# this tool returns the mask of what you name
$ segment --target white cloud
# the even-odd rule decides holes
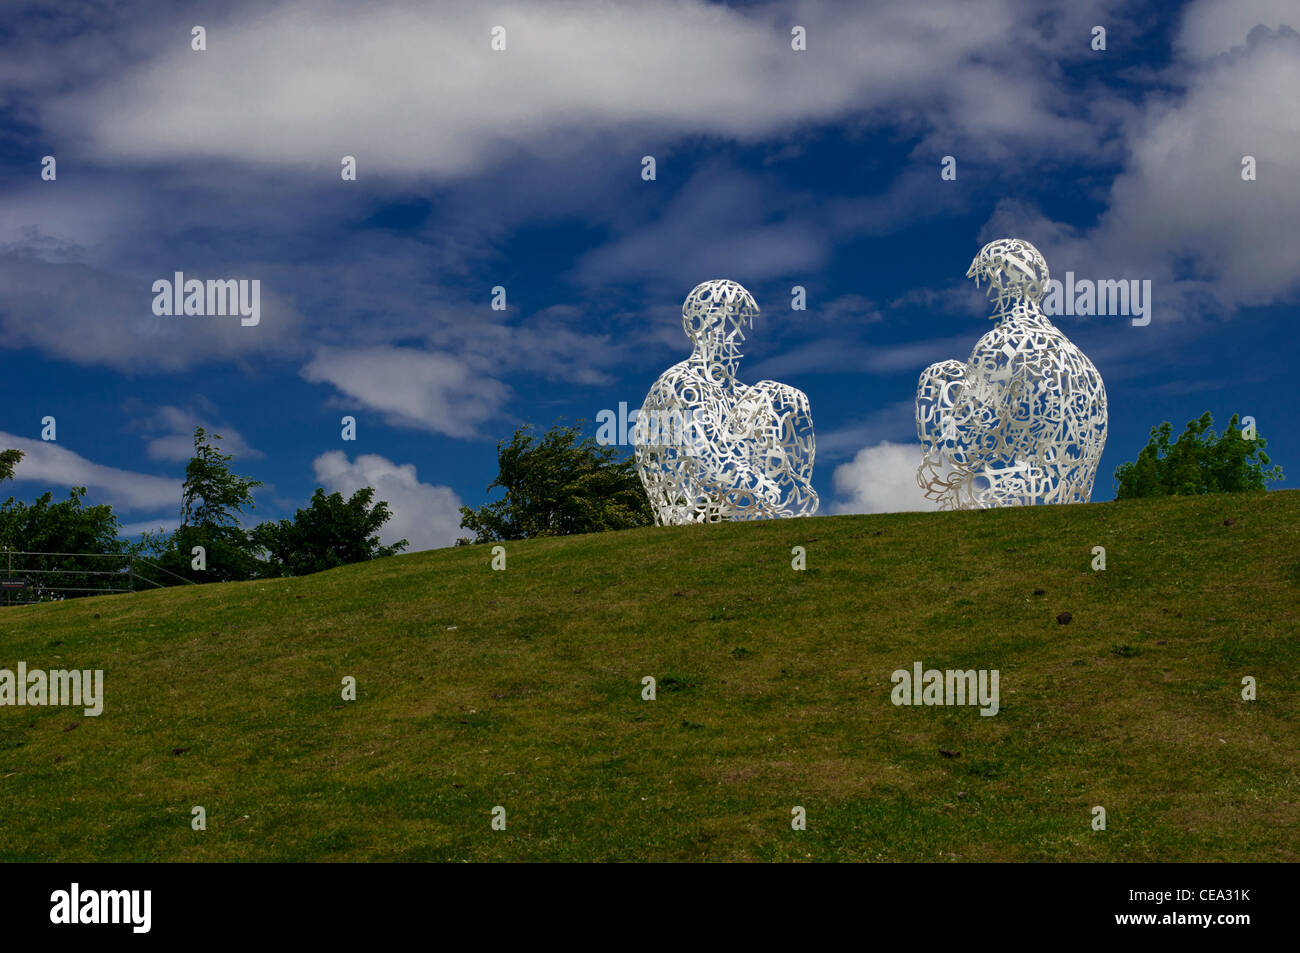
[[[1292,301],[1300,294],[1300,188],[1300,111],[1300,34],[1285,25],[1274,31],[1254,24],[1278,20],[1265,14],[1268,4],[1250,4],[1238,12],[1235,5],[1193,7],[1183,33],[1189,55],[1231,50],[1220,55],[1176,64],[1166,79],[1177,91],[1152,94],[1125,126],[1125,167],[1111,184],[1106,209],[1095,228],[1087,231],[1049,220],[1036,209],[1015,201],[1002,202],[981,232],[981,240],[1017,235],[1033,241],[1044,253],[1055,276],[1069,270],[1081,277],[1141,278],[1153,280],[1153,321],[1162,324],[1196,314],[1230,314],[1240,308]],[[1243,181],[1241,163],[1248,154],[1257,160],[1257,180]]]
[[[916,472],[922,458],[920,445],[900,444],[884,441],[876,445],[863,448],[851,462],[838,466],[832,475],[836,499],[831,508],[831,514],[924,511],[935,510],[935,505],[927,499],[916,482]]]
[[[467,363],[449,354],[394,347],[354,349],[322,348],[300,374],[308,381],[328,383],[367,408],[383,412],[390,425],[416,427],[456,437],[475,437],[478,425],[497,414],[511,392],[505,384],[470,367]]]
[[[1300,218],[1300,150],[1300,116],[1294,106],[1300,99],[1300,35],[1293,31],[1273,35],[1262,30],[1252,34],[1248,47],[1212,61],[1194,75],[1185,96],[1175,103],[1153,102],[1133,136],[1129,167],[1112,185],[1111,208],[1100,224],[1100,237],[1114,256],[1136,261],[1151,257],[1152,249],[1170,258],[1189,256],[1198,276],[1211,279],[1232,304],[1263,304],[1294,291],[1300,281],[1300,237],[1294,225]],[[1242,181],[1242,156],[1250,154],[1258,161],[1258,181]]]
[[[237,459],[262,458],[264,454],[249,445],[239,432],[232,427],[215,425],[207,418],[201,417],[192,411],[168,405],[159,408],[144,425],[152,431],[161,430],[166,432],[149,440],[146,450],[150,459],[184,463],[193,457],[194,450],[193,435],[196,428],[202,426],[211,435],[219,434],[222,439],[217,445],[223,452],[232,455]]]
[[[911,122],[961,136],[964,153],[1007,150],[1007,140],[1035,140],[1042,148],[1079,148],[1089,141],[1083,120],[1062,108],[1052,60],[1085,57],[1087,45],[1067,40],[1105,2],[1053,4],[1046,12],[1040,0],[938,0],[833,6],[775,3],[738,9],[696,0],[659,4],[506,2],[485,10],[474,2],[396,2],[369,7],[361,18],[351,3],[313,1],[269,7],[253,3],[207,21],[208,50],[197,54],[171,33],[152,58],[130,62],[125,72],[44,100],[52,129],[71,137],[87,136],[100,157],[155,162],[172,158],[227,159],[337,171],[337,156],[355,154],[363,170],[442,176],[466,174],[508,151],[549,155],[586,148],[597,136],[641,133],[716,134],[746,141],[807,125],[890,109],[905,111]],[[791,51],[790,24],[807,26],[809,51]],[[507,27],[507,51],[490,51],[489,27]],[[1042,27],[1044,19],[1061,26],[1053,40]]]
[[[572,277],[603,289],[627,279],[663,280],[680,296],[683,280],[725,274],[744,280],[818,269],[846,234],[889,231],[948,209],[962,192],[938,188],[930,161],[903,171],[883,195],[827,203],[787,193],[780,180],[713,166],[673,167],[674,148],[711,136],[799,151],[805,128],[832,122],[922,137],[918,153],[959,151],[965,161],[1058,154],[1087,161],[1099,140],[1084,100],[1061,78],[1059,64],[1088,55],[1076,28],[1114,0],[937,0],[823,7],[817,3],[727,5],[694,0],[666,4],[506,3],[485,12],[473,1],[391,0],[355,17],[351,3],[238,3],[210,12],[207,52],[189,50],[187,22],[165,4],[123,20],[98,20],[93,43],[37,16],[0,71],[48,141],[73,142],[83,162],[100,162],[93,185],[21,183],[5,192],[0,234],[0,345],[37,348],[58,358],[140,371],[175,371],[203,361],[245,362],[326,347],[410,344],[429,331],[425,308],[460,304],[471,264],[497,257],[520,222],[559,215],[593,219],[610,233],[609,245],[576,258]],[[424,339],[427,350],[447,352],[498,381],[520,368],[590,386],[610,382],[599,354],[620,356],[632,347],[579,329],[466,320],[454,307],[481,339],[460,346]],[[170,275],[185,248],[193,274],[261,277],[264,321],[255,329],[217,320],[156,318],[149,312],[151,279]],[[434,383],[471,423],[458,429],[443,410],[412,412],[408,393],[367,402],[375,387],[354,382],[356,398],[408,424],[460,435],[473,432],[474,398],[489,406],[505,395]],[[431,180],[464,179],[430,205],[426,233],[409,237],[339,226],[365,220],[376,202],[409,199],[412,175],[421,193]],[[654,187],[638,188],[639,157],[652,147],[674,200],[664,209]],[[280,261],[284,238],[296,230],[334,251],[320,267],[298,252]],[[358,156],[361,179],[322,202],[343,154]],[[506,23],[510,48],[499,54],[488,49],[488,24]],[[790,50],[792,22],[808,26],[809,51]],[[302,342],[303,314],[312,315],[312,341]],[[425,368],[445,384],[449,369]],[[194,235],[206,246],[195,262]]]
[[[53,442],[34,440],[0,432],[0,445],[6,449],[11,448],[20,450],[25,454],[13,473],[15,482],[33,482],[42,484],[43,488],[85,486],[92,492],[87,495],[93,503],[104,502],[112,504],[115,510],[158,510],[164,508],[180,508],[182,481],[123,470],[95,463]]]
[[[1273,29],[1285,25],[1300,31],[1300,9],[1293,0],[1234,0],[1230,3],[1224,3],[1219,0],[1202,0],[1188,6],[1174,44],[1175,48],[1192,58],[1210,57],[1243,44],[1247,35],[1256,25]]]
[[[384,545],[404,537],[409,543],[407,552],[451,546],[463,532],[459,529],[461,500],[450,487],[419,482],[414,464],[397,465],[381,455],[363,454],[350,462],[343,451],[328,451],[312,461],[315,478],[329,492],[339,492],[346,497],[367,486],[375,488],[374,500],[388,502],[392,517],[381,530]]]

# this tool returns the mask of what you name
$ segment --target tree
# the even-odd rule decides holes
[[[653,524],[653,516],[631,458],[619,458],[614,448],[597,445],[591,437],[581,438],[580,427],[556,425],[538,441],[533,435],[531,425],[518,428],[509,442],[498,442],[499,474],[486,490],[503,489],[506,497],[474,509],[461,506],[461,527],[475,532],[474,542],[479,543],[620,529]],[[472,542],[464,537],[457,545]]]
[[[68,590],[126,588],[125,560],[96,559],[95,555],[126,555],[132,550],[118,535],[119,523],[110,505],[84,506],[86,487],[73,487],[67,500],[53,502],[52,493],[46,492],[30,504],[10,498],[0,508],[0,547],[22,552],[13,575],[28,579],[30,590],[27,599],[60,598],[73,593]],[[113,573],[109,575],[87,575],[90,573]]]
[[[228,466],[234,456],[221,453],[209,440],[205,428],[197,427],[194,436],[195,454],[187,465],[182,498],[182,524],[216,530],[238,527],[243,507],[255,508],[251,488],[263,486],[261,481],[246,479],[235,475]],[[222,440],[219,434],[212,434],[212,440]]]
[[[0,482],[12,478],[16,466],[24,456],[23,452],[15,449],[0,451]]]
[[[380,545],[379,529],[392,517],[389,507],[383,500],[370,505],[375,491],[370,486],[358,490],[346,501],[339,492],[328,495],[318,486],[307,509],[298,509],[293,520],[265,521],[253,530],[252,541],[269,552],[274,574],[300,576],[352,563],[394,555],[407,547],[407,540],[403,539],[389,546]]]
[[[1122,464],[1115,472],[1118,499],[1171,495],[1192,495],[1216,492],[1235,492],[1265,490],[1267,483],[1284,479],[1280,466],[1269,467],[1270,459],[1263,451],[1267,442],[1261,437],[1245,439],[1236,414],[1221,436],[1212,429],[1213,419],[1208,411],[1198,419],[1189,422],[1184,433],[1171,445],[1172,425],[1167,421],[1150,430],[1150,440],[1135,462]]]
[[[234,474],[229,467],[232,456],[221,452],[211,441],[221,441],[221,436],[199,427],[194,432],[194,455],[187,465],[182,494],[181,525],[170,535],[145,534],[145,549],[169,572],[197,582],[242,580],[257,577],[266,568],[258,556],[258,546],[239,523],[244,507],[255,508],[251,490],[264,484]],[[194,547],[203,547],[206,568],[200,572],[191,568]]]

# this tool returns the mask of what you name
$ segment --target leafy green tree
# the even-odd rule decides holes
[[[389,546],[380,545],[380,529],[391,517],[389,506],[384,500],[373,503],[374,488],[366,487],[357,491],[346,501],[338,491],[327,496],[322,488],[316,488],[308,508],[297,510],[293,520],[264,521],[252,532],[253,541],[269,553],[271,562],[269,573],[300,576],[352,563],[394,555],[407,547],[407,540],[403,539]]]
[[[1251,440],[1244,439],[1237,415],[1233,415],[1227,429],[1220,436],[1212,429],[1213,419],[1207,411],[1197,420],[1190,421],[1182,435],[1171,444],[1172,426],[1167,421],[1151,430],[1149,443],[1139,454],[1136,461],[1121,465],[1115,472],[1118,499],[1171,495],[1193,495],[1217,492],[1235,492],[1265,490],[1267,483],[1284,479],[1280,466],[1269,467],[1270,461],[1264,450],[1267,441],[1258,436]]]
[[[172,534],[145,534],[144,550],[165,570],[196,582],[229,581],[254,578],[264,573],[265,565],[258,557],[259,547],[250,534],[239,525],[244,508],[255,508],[251,490],[264,484],[234,474],[229,467],[232,456],[221,452],[212,441],[221,441],[221,436],[197,427],[194,436],[194,455],[188,463],[182,494],[181,524]],[[206,570],[192,570],[192,553],[195,546],[204,547]],[[156,581],[166,585],[178,581],[171,577],[160,576]]]
[[[21,451],[14,449],[0,451],[0,483],[13,477],[15,466],[20,462],[24,455]]]
[[[613,530],[653,524],[653,515],[631,458],[620,458],[615,448],[598,445],[591,437],[582,438],[579,426],[556,425],[539,440],[534,437],[531,425],[518,428],[509,442],[498,443],[499,474],[486,490],[504,489],[505,497],[477,508],[461,507],[461,528],[475,532],[474,539],[462,538],[457,544],[478,543]]]
[[[118,536],[119,522],[110,505],[84,506],[86,487],[73,487],[67,500],[53,502],[52,493],[47,492],[30,504],[10,498],[0,508],[0,548],[21,551],[13,576],[27,579],[29,587],[24,600],[67,597],[87,594],[66,590],[127,589],[126,560],[99,559],[95,555],[128,555],[132,549]],[[9,572],[8,556],[0,554],[6,561],[0,571]]]
[[[197,427],[194,436],[195,454],[187,465],[182,497],[182,524],[215,530],[237,527],[244,507],[254,508],[252,488],[262,486],[262,482],[237,476],[228,468],[233,455],[221,453],[210,441],[205,428]],[[212,434],[210,439],[218,441],[222,439],[219,434]]]

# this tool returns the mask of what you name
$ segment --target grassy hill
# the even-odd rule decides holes
[[[79,709],[0,707],[0,859],[9,860],[1268,860],[1300,860],[1300,625],[1300,491],[981,512],[855,516],[644,530],[507,544],[507,571],[491,571],[489,547],[459,548],[385,559],[296,580],[203,586],[0,610],[0,668],[103,668],[105,713],[86,718]],[[892,671],[924,667],[1000,670],[1001,712],[982,718],[975,707],[895,707],[890,700]],[[791,570],[792,546],[807,547],[807,571]],[[1091,571],[1092,546],[1106,547],[1107,570]],[[207,831],[191,830],[192,806],[207,809]],[[1258,701],[1241,699],[1245,675],[1258,679]],[[507,808],[507,830],[490,829],[493,806]],[[657,700],[641,700],[644,675],[658,679]],[[807,809],[807,831],[791,830],[793,806]],[[341,681],[354,675],[359,699],[342,701]],[[1091,829],[1093,806],[1106,807],[1107,830]]]

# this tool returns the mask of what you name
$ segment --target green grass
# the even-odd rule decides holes
[[[0,860],[1088,860],[1127,861],[1300,860],[1300,625],[1300,491],[980,512],[852,516],[634,531],[507,544],[508,570],[492,572],[488,546],[389,558],[305,578],[197,587],[0,610],[0,668],[103,668],[107,700],[102,717],[60,708],[0,708]],[[920,660],[928,667],[1000,670],[1001,713],[983,718],[974,707],[894,707],[889,675]],[[791,546],[807,547],[807,571],[791,570]],[[658,700],[642,701],[642,676],[658,678]],[[207,831],[191,830],[191,806],[207,808]],[[791,807],[807,808],[808,830],[791,830]],[[1107,571],[1090,570],[1094,545],[1107,547]],[[1240,698],[1244,675],[1258,679],[1258,701]],[[1091,830],[1093,805],[1107,808],[1108,830]],[[358,679],[358,701],[340,699],[345,675]],[[490,829],[493,806],[507,807],[507,830]]]

